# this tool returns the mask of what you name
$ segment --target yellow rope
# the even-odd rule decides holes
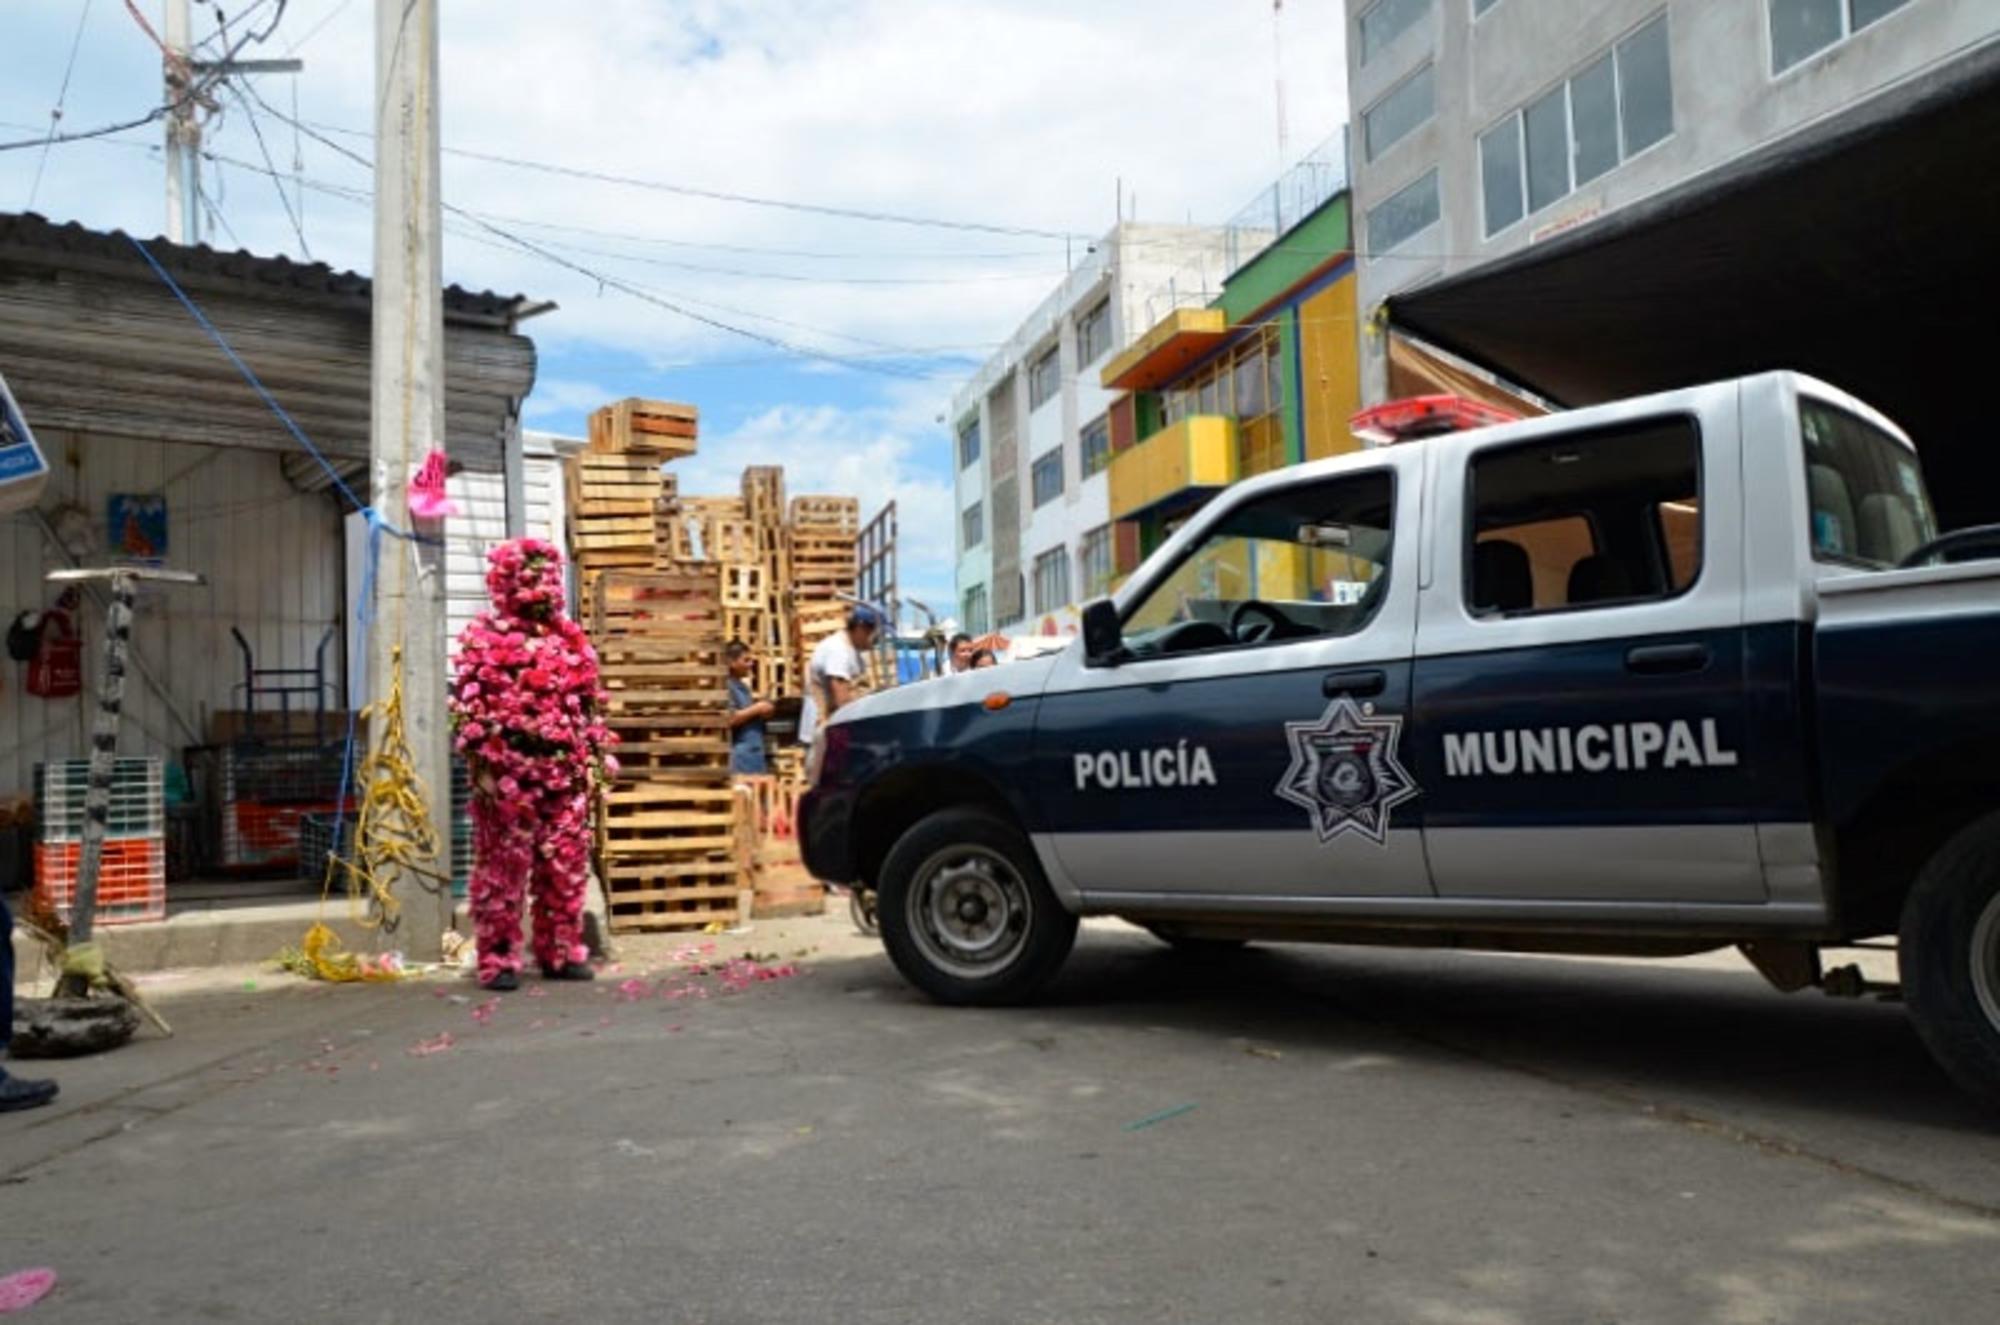
[[[404,676],[401,645],[392,650],[388,696],[361,712],[363,722],[379,714],[381,734],[356,772],[362,798],[348,854],[329,853],[320,902],[320,917],[308,931],[296,957],[287,956],[287,964],[330,982],[401,979],[400,968],[341,950],[339,938],[324,923],[325,906],[337,878],[344,876],[352,921],[366,928],[394,931],[402,906],[394,888],[399,876],[412,876],[448,887],[451,880],[435,868],[441,851],[424,784],[417,772],[404,729]]]

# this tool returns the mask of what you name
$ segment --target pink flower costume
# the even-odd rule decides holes
[[[488,554],[487,584],[493,603],[462,631],[450,698],[455,748],[467,761],[472,778],[475,864],[469,889],[481,982],[493,988],[515,989],[522,964],[521,923],[524,898],[533,890],[533,950],[545,977],[591,979],[580,927],[587,889],[591,792],[595,779],[616,770],[608,749],[616,741],[603,724],[596,654],[580,626],[563,613],[562,561],[557,549],[542,540],[522,539],[501,544]]]

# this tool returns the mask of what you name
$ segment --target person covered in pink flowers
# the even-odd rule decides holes
[[[490,550],[486,580],[492,603],[462,631],[450,700],[455,749],[467,762],[472,781],[475,864],[469,887],[481,985],[499,991],[518,989],[522,964],[521,922],[524,900],[533,892],[533,949],[543,977],[559,981],[595,978],[582,937],[582,916],[586,898],[592,785],[617,771],[610,749],[615,740],[605,726],[596,654],[580,626],[563,613],[562,559],[556,548],[544,541],[518,538]]]

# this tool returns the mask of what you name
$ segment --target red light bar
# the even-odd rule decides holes
[[[1451,394],[1438,394],[1397,399],[1356,412],[1348,421],[1352,434],[1369,446],[1378,446],[1514,421],[1520,416],[1478,400]]]

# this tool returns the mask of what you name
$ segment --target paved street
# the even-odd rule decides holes
[[[714,942],[803,968],[788,978],[690,972],[686,942],[627,945],[623,969],[599,985],[512,995],[488,1014],[471,984],[331,989],[254,976],[258,988],[155,985],[182,1034],[64,1067],[61,1111],[0,1119],[0,1271],[49,1263],[63,1279],[33,1321],[835,1321],[1944,1322],[1989,1319],[2000,1290],[2000,1132],[1953,1094],[1892,1006],[1775,995],[1731,960],[1660,965],[1281,947],[1203,965],[1120,926],[1091,926],[1051,1004],[1015,1012],[944,1010],[915,998],[876,951],[829,916]]]

